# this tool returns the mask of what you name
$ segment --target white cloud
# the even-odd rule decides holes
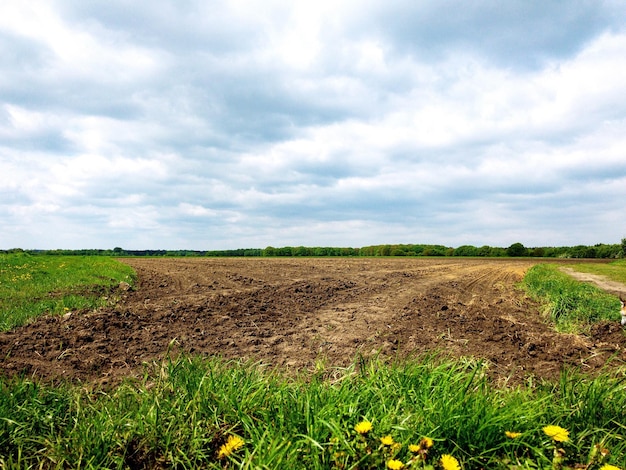
[[[126,82],[144,78],[157,72],[158,63],[149,50],[129,44],[123,36],[118,36],[109,31],[103,31],[92,23],[66,24],[55,9],[53,3],[45,1],[37,1],[25,3],[8,1],[3,8],[0,28],[8,32],[34,40],[50,52],[48,66],[43,70],[49,80],[74,82],[78,80],[87,80],[110,84],[116,82]]]
[[[116,229],[133,230],[145,231],[146,230],[153,230],[158,233],[162,225],[159,223],[160,215],[158,208],[151,206],[136,206],[132,208],[119,208],[108,215],[108,220],[107,225],[112,228]]]
[[[32,243],[31,247],[230,248],[275,245],[360,245],[391,242],[424,242],[453,244],[564,244],[616,242],[626,234],[626,222],[607,223],[626,196],[626,35],[618,2],[583,2],[575,8],[551,2],[539,8],[526,2],[431,5],[408,2],[238,2],[136,3],[130,16],[125,2],[20,2],[11,0],[0,5],[0,221],[12,229],[0,235],[0,247]]]

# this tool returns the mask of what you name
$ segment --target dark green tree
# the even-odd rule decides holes
[[[484,245],[477,249],[477,256],[486,257],[491,256],[491,247],[487,245]]]
[[[527,250],[522,243],[517,242],[508,247],[506,251],[507,255],[513,257],[517,257],[526,256],[527,254]]]
[[[272,246],[267,246],[262,252],[262,256],[267,256],[269,257],[276,256],[276,248],[275,248]]]
[[[469,257],[479,256],[479,250],[477,247],[470,245],[463,245],[454,249],[453,256],[471,256]]]

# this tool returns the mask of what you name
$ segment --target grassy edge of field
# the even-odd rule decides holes
[[[559,266],[554,264],[539,264],[532,267],[527,271],[521,284],[530,297],[540,302],[543,307],[543,313],[548,320],[553,323],[557,331],[582,334],[588,333],[593,324],[602,321],[620,321],[620,304],[619,299],[616,295],[610,294],[591,284],[578,281],[559,270]],[[626,277],[626,263],[622,261],[603,265],[579,264],[567,266],[573,269],[583,272],[600,273],[608,278],[622,282]]]
[[[626,447],[623,411],[626,407],[626,371],[590,378],[573,371],[565,372],[558,383],[531,383],[519,388],[495,388],[488,378],[486,363],[468,359],[451,362],[435,355],[418,357],[398,364],[358,360],[349,369],[319,370],[313,375],[290,379],[256,364],[225,361],[218,358],[180,357],[147,366],[143,382],[129,382],[109,391],[68,384],[53,385],[39,384],[27,378],[0,379],[0,468],[314,468],[400,468],[453,468],[457,458],[463,468],[528,469],[583,465],[589,470],[596,470],[607,464],[622,465]],[[371,422],[372,430],[360,434],[354,426]],[[452,456],[442,462],[442,455]]]
[[[605,276],[609,279],[615,281],[620,282],[626,285],[626,259],[621,259],[607,263],[584,263],[569,265],[569,266],[577,271]]]
[[[151,365],[141,383],[128,382],[108,392],[67,385],[55,387],[39,384],[27,379],[0,380],[0,468],[260,468],[328,469],[335,468],[421,468],[508,469],[569,468],[561,465],[586,465],[587,470],[596,470],[607,464],[618,465],[626,452],[624,423],[620,419],[626,406],[626,387],[624,374],[590,378],[567,371],[558,383],[541,382],[524,387],[501,389],[493,387],[486,373],[488,365],[479,361],[446,361],[432,355],[396,364],[357,361],[349,368],[296,379],[284,377],[257,364],[229,362],[215,358],[179,357]],[[445,454],[449,456],[446,467],[441,460]]]
[[[119,287],[124,281],[130,288],[136,282],[136,274],[131,267],[111,258],[92,256],[60,256],[30,255],[26,253],[0,254],[0,331],[6,331],[25,324],[34,318],[46,314],[61,314],[77,311],[87,311],[114,304],[119,298]]]

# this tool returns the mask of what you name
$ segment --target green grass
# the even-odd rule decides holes
[[[442,362],[431,356],[390,366],[376,361],[333,372],[333,381],[321,376],[290,379],[256,365],[183,357],[153,366],[140,384],[127,383],[107,392],[67,385],[54,388],[23,379],[0,380],[0,468],[244,468],[330,469],[335,468],[382,468],[392,457],[406,464],[417,457],[408,448],[426,436],[434,440],[427,462],[434,465],[443,454],[453,455],[465,469],[551,468],[555,443],[541,431],[544,426],[555,424],[569,430],[570,441],[560,444],[570,465],[591,463],[587,470],[600,469],[599,456],[589,459],[596,443],[611,451],[603,463],[619,464],[626,453],[624,414],[626,407],[626,386],[624,377],[604,376],[592,379],[568,373],[557,384],[543,383],[531,387],[502,389],[492,387],[481,362]],[[225,458],[218,459],[219,449],[232,434],[242,438],[244,445]],[[361,420],[369,420],[374,428],[366,435],[358,435],[354,428]],[[384,446],[379,438],[388,435],[402,447]],[[521,432],[520,438],[509,439],[504,431]]]
[[[577,271],[601,275],[605,276],[611,280],[626,284],[626,260],[618,260],[607,264],[585,263],[571,265],[567,265]]]
[[[528,270],[522,284],[531,297],[538,300],[544,304],[546,315],[554,324],[557,330],[562,332],[585,333],[593,323],[601,320],[620,321],[620,305],[618,297],[607,293],[590,284],[577,281],[559,270],[557,265],[542,264],[534,266]]]
[[[112,288],[118,286],[121,280],[132,284],[135,278],[135,272],[128,266],[122,264],[111,258],[103,257],[78,257],[36,256],[20,253],[18,254],[0,254],[0,331],[5,331],[24,324],[29,320],[45,313],[58,314],[69,311],[91,309],[100,307],[113,300],[109,295]]]

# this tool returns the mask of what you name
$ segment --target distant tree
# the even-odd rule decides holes
[[[450,253],[448,253],[449,249],[444,246],[440,245],[427,245],[422,252],[423,257],[424,256],[443,256],[450,255]]]
[[[584,258],[596,258],[597,256],[597,251],[595,247],[587,247],[585,251],[584,252]]]
[[[505,257],[509,255],[507,255],[507,251],[505,248],[499,247],[492,247],[490,251],[490,257]]]
[[[623,238],[621,241],[621,256],[619,257],[623,258],[626,257],[626,238]]]
[[[491,247],[487,245],[484,245],[477,249],[477,256],[483,257],[487,257],[491,255]]]
[[[276,256],[276,248],[275,248],[271,246],[267,246],[262,252],[262,256],[266,256],[270,257],[272,256]]]
[[[422,255],[424,248],[422,245],[411,245],[410,247],[411,255],[413,256],[417,256]]]
[[[290,246],[286,246],[284,247],[280,247],[276,249],[276,256],[279,256],[288,257],[292,256],[293,250],[294,249]]]
[[[527,254],[527,250],[524,246],[523,244],[518,242],[513,244],[507,248],[506,252],[508,256],[515,257],[525,256]]]
[[[457,247],[453,252],[453,256],[469,256],[471,257],[478,256],[478,251],[479,251],[477,247],[470,245],[464,245]]]
[[[297,247],[292,247],[291,254],[293,256],[309,256],[309,249],[303,246],[299,246]]]
[[[570,247],[569,252],[571,258],[585,258],[586,256],[587,247],[584,245],[575,245],[577,246]]]
[[[378,255],[381,256],[390,256],[391,254],[391,246],[389,245],[384,245],[379,247]]]
[[[596,250],[596,258],[601,258],[605,259],[610,258],[620,258],[621,246],[620,244],[607,245],[605,244],[598,244],[594,247]]]
[[[342,249],[342,255],[345,256],[358,256],[359,254],[359,249],[357,248],[350,247]]]

